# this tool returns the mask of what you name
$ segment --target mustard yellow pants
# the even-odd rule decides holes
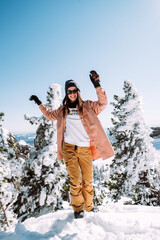
[[[69,175],[70,181],[70,186],[71,204],[73,208],[74,211],[78,211],[83,210],[90,211],[93,207],[93,173],[92,158],[91,151],[90,147],[78,147],[74,145],[63,142],[63,155],[67,170]]]

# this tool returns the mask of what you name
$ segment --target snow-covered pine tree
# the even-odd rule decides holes
[[[16,217],[12,211],[11,207],[13,202],[16,197],[17,194],[16,194],[14,186],[12,180],[12,176],[10,166],[7,158],[7,154],[5,151],[4,153],[0,152],[0,231],[4,231],[8,230],[13,227],[16,222]]]
[[[22,165],[24,161],[24,160],[21,156],[18,143],[14,136],[6,129],[3,128],[1,124],[0,125],[0,230],[11,230],[17,222],[15,213],[13,213],[13,205],[18,195],[18,192],[20,189],[19,183],[20,181]],[[0,114],[2,116],[5,114]]]
[[[62,208],[63,186],[65,182],[66,172],[65,166],[61,162],[57,160],[57,137],[56,122],[47,120],[44,116],[38,117],[31,117],[25,114],[25,118],[32,124],[38,124],[39,126],[36,132],[36,137],[34,143],[35,150],[31,152],[31,157],[26,161],[23,167],[23,177],[21,183],[23,187],[23,191],[19,194],[18,199],[15,205],[15,211],[18,215],[23,220],[31,216],[37,216],[47,211],[57,210]],[[61,86],[58,84],[52,84],[49,88],[47,95],[47,102],[46,106],[53,110],[58,108],[60,104],[61,100]]]
[[[93,180],[94,196],[93,201],[96,206],[102,205],[106,205],[108,201],[109,190],[108,189],[107,184],[109,180],[109,166],[107,164],[99,165],[93,164],[93,174],[94,178]],[[96,159],[95,163],[97,161]]]
[[[141,107],[141,97],[135,88],[130,81],[125,81],[123,89],[125,95],[122,99],[116,95],[114,97],[115,102],[112,103],[114,109],[112,113],[114,117],[112,120],[113,126],[110,130],[110,135],[116,140],[113,144],[116,154],[111,166],[109,187],[114,200],[119,200],[123,196],[131,197],[134,203],[148,205],[152,204],[152,199],[150,198],[157,196],[158,190],[158,174],[154,175],[155,171],[154,172],[155,167],[154,164],[157,158],[156,151],[152,144],[152,140],[150,136],[151,130],[146,124],[144,120],[143,113]],[[154,195],[152,189],[154,189]]]

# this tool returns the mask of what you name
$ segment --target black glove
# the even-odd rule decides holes
[[[35,95],[33,95],[28,99],[32,101],[32,100],[36,101],[34,102],[39,105],[43,103],[38,99],[39,98]]]
[[[95,88],[99,87],[100,85],[100,83],[99,76],[95,70],[91,70],[93,71],[90,71],[90,75],[89,75],[92,82]],[[97,80],[96,81],[96,79],[97,79]]]

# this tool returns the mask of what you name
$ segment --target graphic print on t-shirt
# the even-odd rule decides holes
[[[76,108],[70,108],[68,111],[68,115],[78,115],[78,112]]]

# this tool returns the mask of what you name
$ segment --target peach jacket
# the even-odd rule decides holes
[[[101,87],[97,87],[96,90],[98,101],[89,101],[91,100],[84,101],[83,108],[83,113],[80,113],[77,107],[82,123],[91,141],[91,147],[92,155],[93,159],[100,157],[103,159],[106,159],[110,157],[114,156],[114,151],[108,138],[103,128],[97,115],[101,113],[105,108],[107,104],[107,97],[105,92]],[[63,159],[62,148],[64,139],[65,125],[67,113],[67,109],[64,117],[63,115],[63,111],[64,105],[60,106],[57,110],[51,110],[46,107],[42,104],[40,104],[39,107],[41,111],[48,120],[53,120],[51,121],[57,120],[57,154],[58,160],[62,160]]]

